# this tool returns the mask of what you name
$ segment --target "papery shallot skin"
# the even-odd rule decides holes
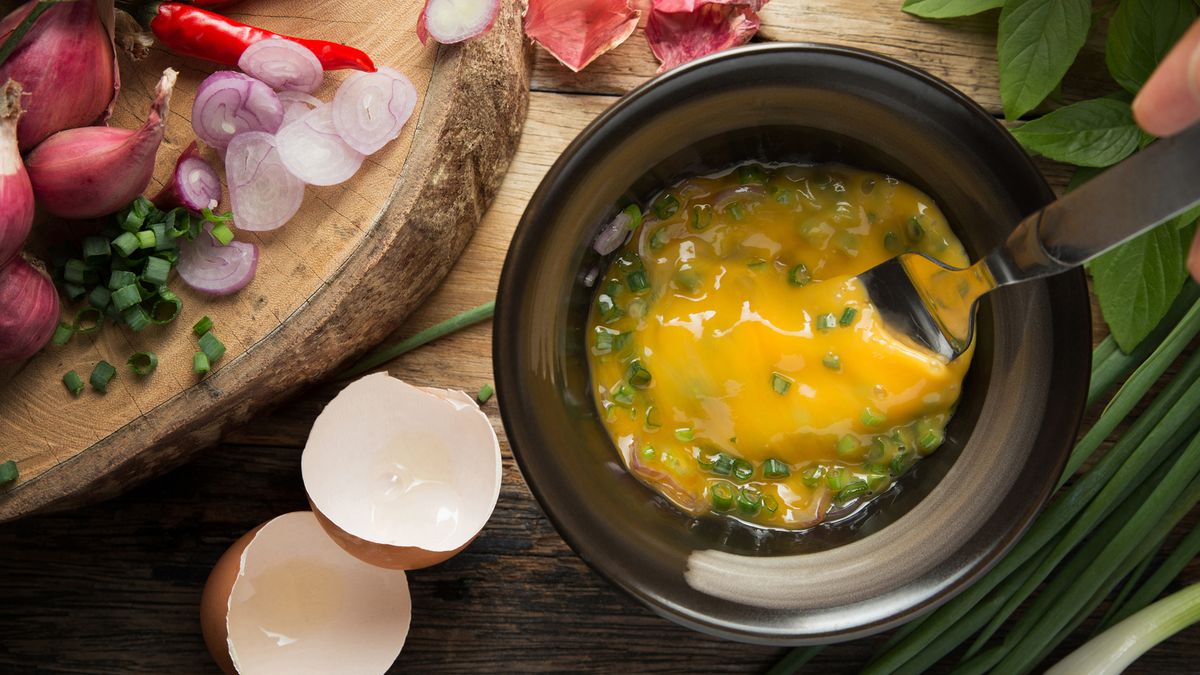
[[[575,72],[579,72],[598,57],[625,41],[636,29],[640,12],[631,8],[626,0],[529,0],[524,20],[524,27],[528,37],[543,47],[560,62]]]
[[[26,94],[22,104],[25,110],[18,132],[21,153],[25,153],[53,134],[63,130],[93,124],[107,119],[119,90],[119,79],[112,40],[113,0],[75,0],[55,4],[39,17],[17,48],[0,68],[0,82],[11,78],[20,83]],[[19,24],[37,3],[31,0],[0,20],[0,36],[5,36]]]
[[[0,90],[0,265],[7,263],[20,251],[31,229],[34,212],[34,199],[31,184],[18,150],[17,127],[21,112],[21,86],[13,80],[8,80]]]
[[[143,127],[135,130],[101,127],[83,127],[58,132],[39,145],[26,157],[26,165],[37,201],[48,213],[65,218],[84,219],[108,215],[125,207],[145,189],[152,177],[158,148],[163,138],[170,97],[177,75],[176,71],[168,68],[159,82],[155,98]]]
[[[697,58],[749,42],[760,26],[758,12],[769,0],[652,0],[650,15],[645,30],[646,37],[655,56],[660,62],[659,73]]]
[[[60,307],[56,289],[48,276],[19,255],[0,266],[0,365],[10,365],[32,357],[50,340],[59,319]]]

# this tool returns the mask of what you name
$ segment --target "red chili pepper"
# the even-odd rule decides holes
[[[142,22],[165,47],[176,53],[235,67],[243,51],[250,45],[262,39],[281,37],[294,41],[310,49],[316,56],[325,70],[351,69],[374,72],[376,68],[369,56],[358,49],[333,42],[280,35],[267,30],[244,24],[192,5],[176,2],[162,2],[145,5],[141,16]]]
[[[209,9],[213,9],[232,5],[242,1],[243,0],[182,0],[188,4],[195,6]]]

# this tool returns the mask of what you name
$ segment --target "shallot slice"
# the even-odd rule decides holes
[[[284,111],[281,128],[298,119],[311,110],[324,104],[324,102],[312,95],[295,91],[283,91],[278,93],[278,97],[284,107]]]
[[[426,0],[426,4],[418,18],[417,34],[422,44],[426,44],[429,37],[442,44],[451,44],[473,39],[489,31],[497,18],[501,5],[500,0]]]
[[[181,154],[168,181],[152,201],[158,209],[167,210],[182,206],[197,213],[206,208],[215,210],[219,205],[221,197],[221,183],[218,174],[200,155],[197,144],[194,140]]]
[[[275,92],[266,84],[245,74],[229,71],[217,71],[205,79],[197,89],[192,112],[192,124],[197,137],[215,148],[225,149],[235,135],[247,131],[276,132],[281,126],[283,115],[283,106]]]
[[[299,210],[304,194],[304,184],[285,167],[276,148],[275,137],[266,132],[242,132],[230,142],[226,155],[226,173],[235,225],[244,230],[262,231],[275,229],[283,225]]]
[[[218,296],[233,294],[248,285],[255,275],[258,259],[258,247],[249,242],[233,241],[226,245],[220,245],[211,234],[212,224],[206,223],[203,231],[194,241],[184,241],[181,245],[177,269],[180,277],[187,285],[198,291]]]
[[[279,156],[287,170],[303,182],[314,185],[333,185],[341,183],[351,178],[361,165],[366,155],[350,147],[337,132],[333,122],[331,105],[322,105],[281,129],[275,138]]]
[[[604,53],[624,42],[636,29],[640,12],[629,7],[627,0],[530,0],[524,19],[524,29],[529,38],[539,44],[558,60],[573,71],[578,72]]]
[[[645,30],[646,37],[654,54],[661,64],[659,73],[703,56],[746,43],[758,30],[760,23],[757,13],[769,0],[652,0],[650,15]]]
[[[238,60],[238,68],[247,74],[263,82],[277,90],[289,90],[310,93],[316,90],[323,81],[324,71],[320,62],[312,51],[306,47],[286,38],[274,37],[256,42],[247,47]]]
[[[417,97],[416,89],[408,78],[394,69],[383,67],[373,73],[354,72],[350,74],[337,91],[331,104],[332,121],[340,137],[353,149],[363,154],[372,154],[397,137],[414,110]]]
[[[632,221],[632,215],[622,210],[609,223],[605,225],[595,239],[593,247],[600,255],[608,255],[621,246],[625,241],[630,231],[629,225]]]

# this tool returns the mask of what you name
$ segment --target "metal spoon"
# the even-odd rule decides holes
[[[1199,203],[1200,203],[1200,123],[1179,134],[1157,142],[1075,190],[1025,218],[1003,244],[966,269],[953,268],[920,253],[907,253],[882,263],[858,276],[888,327],[951,360],[967,349],[973,337],[975,309],[980,297],[996,288],[1071,270]]]

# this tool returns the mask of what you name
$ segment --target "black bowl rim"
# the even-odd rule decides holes
[[[609,121],[656,87],[714,63],[765,53],[819,53],[869,61],[931,86],[974,116],[988,120],[1000,132],[994,142],[1006,144],[1017,151],[1027,169],[1038,178],[1040,203],[1050,203],[1056,197],[1031,157],[993,115],[951,84],[917,67],[868,50],[816,42],[773,42],[744,45],[700,58],[656,76],[625,94],[589,123],[561,153],[542,179],[528,202],[509,245],[498,286],[493,333],[493,367],[498,391],[503,392],[517,384],[521,377],[505,354],[509,344],[515,343],[522,327],[509,316],[507,299],[517,295],[518,279],[525,274],[513,263],[535,238],[531,214],[539,210],[549,191],[576,152]],[[968,588],[998,563],[1028,529],[1055,491],[1055,481],[1047,481],[1016,524],[989,554],[952,582],[946,583],[923,601],[905,608],[888,619],[818,636],[784,637],[778,634],[739,630],[674,607],[638,585],[608,574],[602,566],[584,553],[577,539],[547,507],[543,491],[529,477],[529,468],[516,443],[514,429],[521,412],[510,408],[502,394],[497,402],[511,450],[522,477],[543,513],[563,540],[595,573],[661,616],[686,627],[721,638],[750,643],[777,646],[811,645],[857,639],[900,625],[934,610]],[[1089,298],[1085,273],[1080,269],[1057,275],[1058,283],[1074,282],[1074,293]],[[1086,409],[1086,395],[1080,396],[1073,415],[1067,422],[1072,440],[1076,438]],[[1089,346],[1085,357],[1088,373],[1091,362],[1091,321],[1084,321],[1077,329]],[[1056,463],[1054,475],[1060,475],[1070,454],[1064,450]],[[1082,310],[1090,317],[1090,304]]]

